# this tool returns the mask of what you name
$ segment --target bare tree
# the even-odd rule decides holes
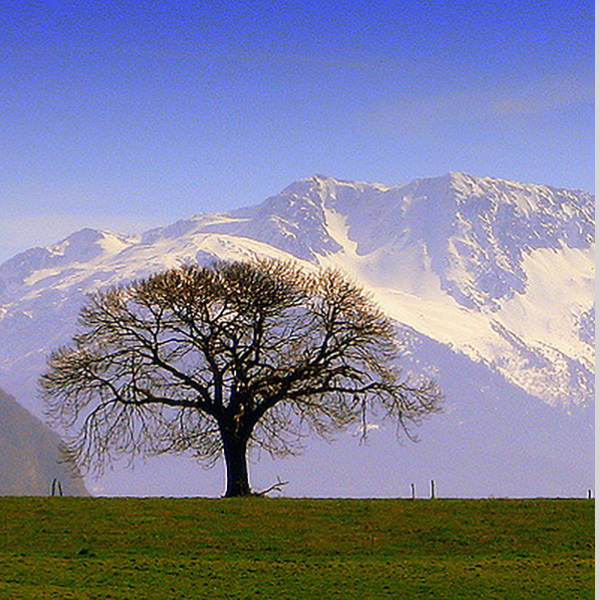
[[[71,345],[53,352],[41,381],[50,417],[55,424],[75,431],[69,441],[70,452],[81,467],[98,471],[114,456],[190,451],[205,465],[210,466],[223,454],[227,473],[226,496],[251,495],[247,464],[248,448],[257,447],[275,455],[288,455],[301,450],[303,436],[313,434],[324,437],[351,424],[360,424],[364,433],[370,413],[395,420],[399,431],[413,437],[409,427],[439,408],[440,394],[435,384],[427,380],[405,381],[394,366],[399,350],[393,324],[366,293],[336,270],[309,271],[289,262],[259,260],[252,262],[222,262],[209,267],[187,265],[91,296],[80,314],[80,328]]]

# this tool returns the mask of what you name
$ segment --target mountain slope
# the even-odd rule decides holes
[[[0,471],[0,495],[49,495],[52,490],[52,483],[54,479],[58,481],[65,495],[88,495],[80,477],[73,474],[66,463],[62,462],[59,454],[60,438],[22,407],[11,397],[0,390],[0,460],[2,467]]]
[[[191,260],[240,259],[268,256],[339,267],[367,287],[398,324],[411,349],[402,359],[409,368],[429,368],[445,387],[448,411],[423,429],[439,440],[452,440],[451,413],[464,410],[466,393],[482,412],[474,428],[483,437],[466,436],[463,453],[469,454],[477,439],[502,439],[496,454],[516,457],[509,433],[537,407],[540,425],[533,424],[531,455],[537,465],[542,457],[574,463],[582,486],[590,486],[592,458],[571,451],[558,429],[564,428],[587,441],[594,393],[594,197],[584,192],[452,173],[439,178],[418,180],[396,187],[317,176],[296,182],[259,205],[217,215],[199,215],[133,238],[91,229],[79,231],[51,248],[29,250],[0,265],[0,381],[9,391],[24,390],[22,400],[35,411],[41,410],[35,398],[36,381],[49,350],[67,341],[75,330],[77,312],[87,293]],[[419,447],[409,452],[419,466],[419,453],[430,461],[424,468],[450,471],[450,466]],[[494,433],[493,411],[512,413]],[[556,446],[544,433],[536,446],[538,428],[556,429]],[[542,485],[540,475],[527,489]],[[455,493],[467,493],[464,481]],[[517,461],[506,472],[515,475]],[[495,477],[489,466],[490,482]]]

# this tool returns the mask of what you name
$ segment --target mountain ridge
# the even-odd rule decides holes
[[[478,314],[485,314],[486,327],[479,318],[480,328],[490,330],[497,339],[495,344],[524,347],[529,343],[557,346],[557,350],[588,368],[593,355],[589,335],[578,335],[582,327],[591,330],[595,316],[588,289],[593,283],[593,231],[594,209],[591,195],[495,178],[477,178],[453,171],[441,177],[421,179],[399,186],[345,181],[318,175],[296,182],[256,206],[214,215],[197,215],[135,237],[89,228],[80,230],[47,249],[31,249],[0,265],[0,299],[6,299],[10,289],[25,288],[30,294],[48,287],[58,290],[69,287],[69,281],[79,281],[89,292],[105,283],[110,285],[128,277],[127,271],[131,264],[138,277],[189,259],[208,260],[217,257],[245,258],[257,254],[286,257],[343,268],[376,292],[385,305],[394,300],[434,302],[462,320],[463,308],[469,309],[474,324]],[[527,331],[515,316],[534,292],[536,282],[542,286],[553,261],[556,265],[560,253],[562,274],[578,271],[578,293],[588,297],[569,306],[569,318],[577,321],[562,339]],[[465,340],[463,350],[473,346],[472,358],[478,355],[493,362],[492,351]],[[437,340],[433,327],[421,327],[417,318],[409,324]],[[550,225],[540,217],[539,212],[557,217]],[[498,215],[506,204],[511,207],[509,215]],[[529,221],[523,220],[527,212],[535,217]],[[536,297],[536,307],[539,312],[541,300]],[[407,268],[408,277],[399,273]]]
[[[572,414],[588,414],[594,404],[594,218],[593,195],[584,192],[453,172],[436,178],[423,178],[398,186],[314,176],[297,181],[257,205],[215,214],[200,214],[132,237],[86,228],[45,249],[31,249],[0,264],[0,382],[11,392],[23,391],[22,401],[35,412],[41,411],[36,396],[36,382],[49,350],[67,342],[76,329],[77,313],[89,292],[133,280],[188,261],[244,260],[259,256],[301,261],[308,268],[318,265],[340,268],[370,291],[414,345],[403,361],[409,371],[433,365],[452,393],[446,405],[459,414],[463,395],[471,390],[482,408],[515,402],[515,420],[531,411],[561,411],[540,419],[556,429],[557,440],[563,425],[587,441],[589,435],[561,422]],[[507,455],[514,456],[509,432],[494,432],[492,423],[477,422],[478,438],[502,438]],[[530,447],[529,455],[577,459],[565,445],[551,449],[544,433],[544,448]],[[450,414],[440,418],[447,428],[427,425],[441,439],[455,430]],[[454,383],[456,369],[472,373],[473,382]],[[577,469],[581,481],[588,477],[593,463],[586,456],[584,465]],[[590,417],[576,417],[587,432]],[[518,439],[524,448],[529,444],[525,434]],[[447,441],[452,454],[459,450],[453,442]]]

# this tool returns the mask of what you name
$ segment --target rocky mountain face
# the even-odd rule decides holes
[[[64,460],[60,453],[61,439],[39,420],[21,406],[10,396],[0,390],[0,495],[25,495],[42,496],[52,494],[53,482],[56,495],[61,490],[64,495],[77,496],[88,495],[82,479]]]
[[[421,429],[422,444],[398,450],[400,456],[408,456],[417,473],[444,473],[452,495],[480,494],[468,475],[477,463],[477,481],[489,481],[490,493],[570,495],[593,484],[594,305],[594,197],[584,192],[453,173],[442,177],[416,180],[404,186],[342,181],[320,175],[296,182],[259,205],[215,215],[200,215],[133,237],[88,229],[76,233],[52,247],[31,249],[0,265],[0,382],[36,413],[41,409],[36,396],[36,382],[49,350],[66,342],[75,331],[77,314],[88,293],[191,260],[240,259],[267,256],[338,267],[363,284],[397,322],[408,351],[400,359],[407,370],[431,373],[444,385],[447,410]],[[327,495],[327,488],[299,471],[303,494]],[[371,495],[387,486],[380,476],[370,485]],[[357,483],[348,495],[367,494]],[[361,450],[345,448],[346,440],[340,447],[358,456]],[[377,440],[385,440],[386,432],[377,431]],[[532,476],[522,480],[523,469]]]

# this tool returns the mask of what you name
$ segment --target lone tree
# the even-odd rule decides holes
[[[392,322],[359,287],[335,270],[309,271],[289,262],[258,260],[251,262],[222,262],[206,267],[188,265],[163,272],[139,281],[92,295],[80,315],[80,328],[71,345],[52,352],[41,382],[50,418],[58,425],[75,431],[68,443],[70,453],[81,467],[100,472],[111,456],[189,451],[209,467],[223,454],[226,465],[227,481],[225,497],[251,495],[246,456],[250,447],[257,447],[275,455],[287,455],[300,450],[302,437],[312,433],[326,438],[333,432],[355,423],[366,433],[370,413],[393,419],[401,432],[413,437],[409,428],[437,409],[440,395],[435,384],[425,379],[414,382],[403,379],[394,365],[399,349]]]

